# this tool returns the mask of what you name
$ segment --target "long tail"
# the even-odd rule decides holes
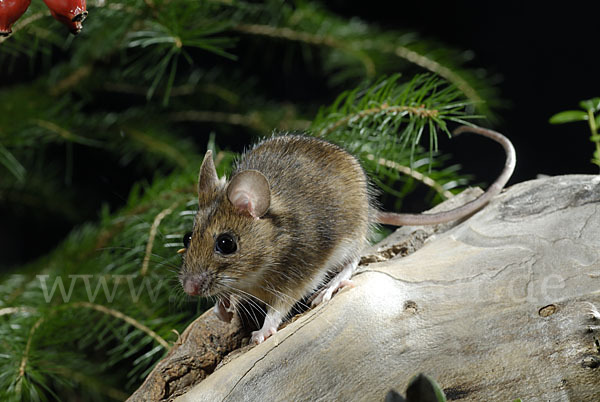
[[[449,211],[430,214],[408,214],[385,212],[379,212],[376,219],[378,223],[397,226],[412,225],[426,225],[437,224],[455,220],[471,215],[483,207],[495,196],[499,194],[512,175],[516,164],[516,152],[510,140],[503,135],[495,131],[476,126],[459,126],[453,133],[453,135],[458,135],[464,132],[472,132],[492,139],[502,145],[506,154],[506,159],[503,171],[484,193],[476,199]]]

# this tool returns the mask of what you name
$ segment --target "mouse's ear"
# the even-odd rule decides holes
[[[217,173],[214,164],[211,150],[207,150],[200,168],[198,183],[198,193],[200,194],[213,191],[218,187],[219,181]]]
[[[227,189],[227,196],[230,202],[240,211],[258,219],[266,213],[270,205],[270,187],[267,178],[260,172],[256,170],[245,170],[235,175],[231,180]]]

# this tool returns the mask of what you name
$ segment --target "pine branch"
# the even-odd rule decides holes
[[[333,36],[312,34],[307,32],[297,31],[287,27],[275,27],[267,25],[249,24],[240,24],[233,27],[233,31],[246,34],[266,36],[272,38],[289,40],[317,46],[325,46],[345,52],[359,59],[364,68],[366,77],[371,79],[375,76],[377,71],[375,63],[367,53],[356,50],[356,46]]]
[[[25,178],[26,170],[23,166],[14,156],[7,148],[0,144],[0,163],[5,166],[8,171],[16,178],[19,183],[23,183]]]
[[[294,111],[288,114],[287,118],[279,118],[268,111],[255,111],[245,114],[192,110],[190,111],[182,111],[174,112],[169,116],[172,121],[177,122],[205,122],[222,123],[230,125],[235,125],[244,126],[254,130],[261,134],[268,132],[274,129],[285,130],[304,130],[310,125],[310,121],[299,119],[294,119]],[[289,109],[282,109],[286,113]]]
[[[28,57],[33,75],[0,92],[9,102],[0,103],[0,170],[0,202],[39,211],[59,213],[74,221],[82,203],[74,189],[65,184],[72,170],[73,152],[92,149],[130,171],[147,168],[157,176],[152,186],[139,184],[133,187],[125,207],[113,215],[105,208],[99,223],[80,225],[51,254],[0,279],[0,399],[58,399],[58,390],[94,395],[100,383],[111,388],[112,395],[122,395],[135,386],[169,346],[174,330],[181,331],[207,303],[187,300],[177,279],[181,238],[192,226],[196,203],[195,182],[202,147],[194,141],[200,132],[213,132],[208,147],[216,151],[219,174],[229,170],[234,154],[218,150],[217,139],[225,147],[227,130],[264,135],[274,130],[308,130],[339,144],[360,158],[378,186],[392,194],[405,195],[420,182],[446,197],[467,181],[454,167],[444,166],[445,159],[437,153],[437,134],[449,132],[447,125],[471,121],[474,101],[490,98],[483,85],[460,67],[460,59],[432,51],[431,45],[398,32],[384,32],[359,20],[347,21],[308,3],[191,2],[180,0],[126,0],[90,3],[90,16],[81,35],[73,41],[37,2],[17,24],[12,37],[0,41],[0,69],[20,68]],[[312,56],[324,66],[314,74],[332,77],[328,87],[359,88],[344,93],[308,123],[316,100],[274,99],[256,77],[248,75],[240,58],[244,51],[238,37],[264,45],[276,41],[303,49],[300,67],[308,66]],[[398,75],[376,81],[376,76],[406,68],[407,60],[452,82],[427,74],[402,83]],[[58,287],[48,296],[57,280],[75,284],[68,298]],[[71,161],[59,160],[53,151],[64,148]],[[365,78],[372,78],[370,85],[359,85]]]
[[[401,179],[401,175],[407,175],[432,188],[442,197],[450,196],[449,190],[468,183],[467,177],[458,175],[455,168],[442,167],[443,160],[437,157],[437,135],[439,130],[450,136],[447,125],[454,122],[462,123],[479,116],[469,114],[466,110],[470,103],[457,88],[438,78],[427,75],[416,76],[408,83],[399,83],[400,76],[396,75],[367,87],[345,92],[338,97],[331,106],[321,109],[311,126],[311,132],[341,145],[360,158],[364,167],[370,172],[380,188],[389,193],[401,198],[414,189],[413,185],[405,185],[402,191],[395,190],[392,184]],[[426,131],[428,135],[429,150],[425,151],[418,145]]]
[[[152,338],[164,348],[168,351],[170,349],[170,345],[161,337],[154,331],[148,327],[137,320],[116,310],[103,306],[103,305],[86,302],[77,302],[68,307],[75,308],[81,307],[88,308],[98,311],[124,321],[129,324],[142,331]]]
[[[320,110],[311,127],[311,131],[317,135],[342,143],[352,143],[352,150],[359,154],[367,152],[387,158],[391,153],[403,151],[408,145],[413,153],[425,130],[428,129],[430,153],[437,151],[437,128],[450,136],[446,122],[460,122],[479,117],[468,113],[465,109],[470,104],[455,87],[438,78],[426,75],[415,76],[409,83],[398,84],[399,74],[363,89],[344,92],[331,106]]]
[[[11,314],[24,313],[30,313],[35,312],[35,310],[31,308],[24,306],[21,306],[17,307],[9,307],[1,309],[0,310],[0,316]]]
[[[146,250],[140,273],[141,276],[146,276],[148,272],[148,269],[152,254],[152,251],[154,243],[160,223],[167,215],[171,214],[176,207],[181,203],[181,200],[175,202],[165,209],[161,211],[155,217],[150,230],[149,238],[147,243]]]
[[[418,171],[407,166],[401,165],[396,162],[388,160],[381,158],[375,159],[377,158],[373,155],[370,154],[366,156],[368,160],[376,160],[377,164],[389,168],[397,170],[398,172],[411,177],[419,181],[435,190],[435,191],[446,199],[450,198],[454,195],[445,188],[442,184],[428,176]]]
[[[108,27],[96,25],[92,19],[86,23],[85,35],[88,46],[75,48],[78,58],[92,64],[101,57],[107,57],[106,52],[98,49],[106,49],[114,52],[117,42],[123,42],[128,51],[129,66],[125,71],[124,77],[143,76],[150,82],[146,95],[151,99],[162,82],[164,89],[163,104],[167,104],[170,91],[175,81],[178,61],[182,55],[189,63],[193,62],[187,50],[197,48],[225,57],[235,58],[229,50],[233,45],[236,39],[228,36],[226,32],[292,41],[316,47],[326,47],[344,54],[349,57],[344,61],[332,53],[326,55],[332,71],[337,71],[338,79],[352,71],[352,58],[363,65],[362,76],[371,79],[380,74],[398,70],[403,65],[390,66],[390,56],[397,57],[441,76],[453,83],[484,111],[489,112],[488,106],[481,100],[492,101],[497,97],[492,88],[472,72],[460,67],[461,61],[456,52],[439,51],[439,46],[402,32],[384,32],[357,20],[349,21],[341,19],[311,3],[299,3],[291,5],[277,1],[270,1],[262,5],[240,2],[184,2],[177,0],[153,2],[148,13],[148,5],[135,1],[123,1],[90,8],[98,21],[110,21],[111,40],[98,46],[92,46],[88,49],[90,38],[99,37],[102,29],[102,38],[106,42]],[[132,27],[133,21],[139,21],[136,26]]]
[[[105,299],[101,290],[93,303],[89,301],[89,289],[81,284],[73,289],[71,299],[62,304],[56,293],[49,307],[44,303],[45,297],[36,277],[25,284],[25,290],[10,301],[11,305],[0,309],[4,317],[10,318],[0,323],[0,333],[10,331],[14,335],[6,339],[17,339],[9,326],[24,320],[31,321],[32,315],[36,319],[32,324],[17,326],[28,330],[23,349],[15,349],[13,357],[20,360],[15,378],[3,378],[11,382],[4,389],[9,389],[17,394],[26,392],[45,393],[43,382],[31,381],[32,378],[43,378],[48,374],[44,366],[40,365],[36,357],[48,344],[69,345],[74,339],[81,339],[83,349],[94,344],[104,344],[111,339],[119,339],[118,347],[111,352],[110,365],[116,364],[129,356],[141,355],[135,367],[146,367],[158,357],[153,349],[147,351],[148,343],[144,339],[153,339],[163,348],[170,348],[160,333],[169,334],[175,323],[185,323],[178,311],[167,312],[171,301],[169,293],[164,291],[153,303],[148,293],[140,293],[138,302],[131,303],[131,297],[118,289],[113,300]],[[98,281],[97,273],[107,273],[111,279],[122,275],[132,275],[144,265],[141,259],[143,248],[134,244],[125,248],[105,248],[99,253],[93,251],[105,232],[97,229],[83,233],[73,233],[62,248],[55,253],[51,267],[42,262],[36,272],[41,273],[50,269],[53,273],[52,278],[67,278],[71,275],[88,275]],[[109,239],[109,244],[129,244],[122,239],[133,237],[142,245],[151,241],[146,225],[139,225],[146,220],[138,214],[150,205],[154,208],[143,211],[144,217],[152,214],[157,200],[165,199],[172,207],[174,195],[178,199],[177,204],[185,204],[192,193],[188,176],[185,184],[171,180],[160,185],[163,199],[154,194],[152,199],[139,200],[137,206],[120,217],[107,218],[106,229],[125,220],[125,225]],[[154,232],[153,256],[147,268],[147,275],[154,284],[165,280],[165,274],[159,270],[164,263],[171,265],[165,254],[167,244],[173,241],[157,231],[158,227]],[[83,310],[90,310],[102,313],[135,328],[137,332],[126,331],[109,336],[103,328],[117,328],[109,321],[98,321],[95,314],[88,314]],[[167,230],[189,225],[190,221],[175,215],[169,220]],[[124,334],[130,338],[134,335],[138,342],[123,341]],[[103,326],[90,330],[89,324],[100,322]],[[145,305],[153,307],[145,313],[138,308]],[[15,294],[9,289],[2,289],[2,295]],[[184,229],[176,229],[180,240]],[[0,287],[11,286],[5,279]],[[9,301],[3,296],[0,306]],[[93,254],[84,258],[86,249]],[[137,382],[141,373],[131,378]],[[53,337],[47,337],[46,332],[54,333]],[[83,338],[80,334],[82,330],[86,331]],[[177,188],[190,190],[179,192]],[[20,280],[12,285],[20,286]],[[164,186],[172,188],[167,192]],[[71,367],[77,367],[75,360]],[[174,327],[182,329],[182,324]],[[149,324],[160,330],[152,329]],[[72,316],[77,310],[77,317]]]
[[[351,22],[341,19],[312,3],[299,3],[292,6],[273,1],[263,6],[241,6],[234,18],[243,22],[232,27],[234,32],[296,42],[318,47],[327,47],[341,52],[352,58],[356,59],[362,64],[365,78],[371,79],[379,75],[397,71],[403,68],[401,64],[390,62],[390,56],[397,57],[438,75],[452,83],[468,97],[482,112],[491,116],[490,103],[496,104],[497,92],[475,73],[461,67],[463,61],[458,57],[459,53],[444,51],[438,44],[419,39],[415,33],[381,31],[355,19]],[[331,71],[341,70],[345,67],[338,68],[337,59],[333,57],[331,64]],[[258,22],[252,24],[245,22],[249,20]],[[272,10],[277,10],[276,16]]]

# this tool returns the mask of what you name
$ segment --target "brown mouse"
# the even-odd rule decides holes
[[[505,166],[501,174],[485,193],[475,200],[448,212],[433,214],[398,214],[378,211],[375,207],[367,176],[356,158],[336,145],[308,136],[286,135],[269,138],[257,144],[239,159],[229,182],[218,178],[210,150],[206,154],[200,169],[198,188],[199,208],[194,223],[193,231],[184,236],[184,252],[180,280],[188,295],[216,296],[215,312],[222,320],[230,320],[232,311],[243,301],[257,306],[266,305],[266,314],[263,327],[252,333],[252,342],[260,343],[274,333],[295,303],[322,285],[328,273],[338,273],[320,292],[312,304],[329,300],[335,291],[348,283],[358,264],[361,251],[366,245],[373,225],[378,223],[396,225],[425,225],[441,223],[468,216],[482,207],[501,191],[513,172],[516,160],[514,148],[508,139],[499,133],[478,127],[462,126],[454,134],[470,131],[490,138],[502,144],[507,156]]]

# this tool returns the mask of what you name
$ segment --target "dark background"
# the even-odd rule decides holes
[[[600,96],[600,84],[598,77],[600,46],[600,7],[597,2],[562,3],[560,8],[532,2],[391,2],[387,1],[351,2],[336,0],[325,2],[330,10],[344,17],[357,17],[386,29],[417,32],[421,37],[434,40],[459,50],[473,51],[474,57],[467,66],[471,68],[485,68],[497,84],[504,107],[495,110],[498,120],[492,124],[493,128],[506,134],[513,142],[517,151],[517,169],[509,184],[536,178],[538,174],[554,175],[580,173],[597,174],[599,169],[589,162],[594,148],[590,140],[587,124],[583,122],[554,126],[548,123],[549,116],[564,110],[578,108],[579,101]],[[33,214],[16,215],[0,206],[0,267],[22,264],[52,249],[73,228],[73,223]],[[490,183],[498,173],[504,157],[500,148],[489,140],[471,136],[464,136],[456,139],[441,141],[440,150],[453,154],[453,163],[461,163],[465,172],[474,175],[474,183]],[[128,176],[118,172],[101,171],[91,168],[79,174],[86,176],[82,181],[102,195],[91,200],[92,207],[87,210],[99,211],[99,206],[106,202],[114,211],[124,203],[131,186],[141,176]],[[286,79],[282,89],[281,83],[273,81],[281,97],[302,98],[302,92],[314,91],[320,84],[299,79]],[[103,156],[94,155],[94,150],[81,147],[75,154],[75,158],[92,161]],[[80,222],[97,218],[98,212],[82,215]],[[99,164],[119,169],[116,163],[98,160]],[[152,172],[141,173],[146,180],[152,180]],[[12,78],[4,76],[0,82],[9,83]],[[83,195],[88,189],[77,187]]]
[[[579,173],[598,174],[598,167],[589,163],[595,146],[589,140],[589,129],[585,122],[554,125],[548,123],[549,117],[560,111],[579,108],[579,101],[600,96],[600,7],[599,2],[539,2],[482,1],[478,2],[440,1],[436,2],[402,2],[392,11],[388,7],[395,2],[375,1],[353,6],[343,1],[333,1],[331,9],[345,15],[358,15],[365,20],[378,23],[385,27],[419,32],[422,37],[438,40],[457,49],[472,50],[475,56],[470,66],[484,68],[501,81],[497,84],[505,107],[497,111],[500,119],[493,128],[506,134],[513,142],[518,154],[516,171],[508,185],[535,178],[538,174],[553,175]],[[501,152],[493,145],[488,147],[487,140],[461,138],[443,145],[468,172],[489,183],[494,178],[493,168],[501,163]],[[487,174],[480,168],[491,164],[492,174]]]

